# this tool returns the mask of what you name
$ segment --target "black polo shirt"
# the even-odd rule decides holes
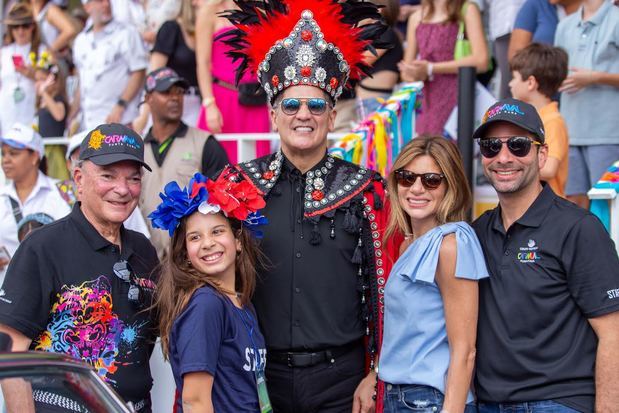
[[[229,162],[227,154],[221,145],[213,135],[209,135],[203,147],[201,157],[201,173],[210,178],[215,178],[218,174]],[[159,167],[162,166],[167,154],[175,139],[185,137],[189,128],[181,121],[178,127],[174,133],[160,144],[152,134],[152,127],[148,132],[144,140],[150,146],[155,159]]]
[[[17,330],[32,340],[31,349],[69,354],[95,367],[99,375],[125,399],[146,407],[138,411],[148,411],[150,390],[152,386],[149,363],[156,335],[148,312],[128,300],[129,284],[113,274],[113,265],[123,258],[130,263],[140,284],[153,287],[152,274],[158,262],[155,250],[142,234],[121,228],[122,249],[103,238],[86,219],[77,203],[68,216],[31,233],[20,246],[10,263],[0,295],[0,322]]]
[[[261,243],[261,249],[268,259],[268,265],[259,271],[257,285],[253,301],[260,320],[260,326],[270,350],[283,351],[319,350],[348,344],[361,338],[365,333],[361,315],[361,301],[358,286],[358,265],[351,262],[358,240],[358,235],[343,231],[346,206],[338,209],[333,217],[333,227],[330,218],[323,216],[317,221],[322,241],[317,245],[310,245],[313,223],[304,218],[305,176],[284,156],[281,175],[266,199],[266,206],[262,211],[268,220]],[[331,173],[337,175],[337,161]],[[336,236],[331,239],[330,232],[332,227]],[[351,202],[361,202],[361,197]]]
[[[553,400],[582,412],[593,412],[595,391],[594,378],[597,338],[587,319],[619,311],[619,294],[615,294],[619,286],[619,261],[614,245],[604,227],[593,214],[555,195],[547,184],[543,190],[525,214],[506,231],[503,226],[500,207],[486,213],[473,223],[486,257],[490,278],[479,281],[480,295],[477,348],[476,383],[478,400],[493,402],[515,402],[545,400]]]

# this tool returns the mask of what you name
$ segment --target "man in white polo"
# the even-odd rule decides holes
[[[137,107],[139,95],[145,76],[145,71],[148,65],[148,54],[136,29],[113,20],[110,0],[82,0],[83,5],[90,18],[90,23],[76,38],[73,50],[74,61],[79,75],[79,96],[75,100],[75,105],[79,105],[83,116],[81,130],[90,130],[102,123],[117,123],[128,124],[138,115]],[[77,113],[77,106],[72,109],[72,114]]]

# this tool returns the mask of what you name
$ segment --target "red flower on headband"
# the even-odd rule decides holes
[[[207,181],[206,186],[209,194],[208,203],[211,204],[219,205],[226,215],[240,220],[245,220],[249,214],[263,208],[266,204],[261,193],[253,184],[246,180],[240,182],[236,182],[228,169],[225,169],[215,181],[211,180]]]

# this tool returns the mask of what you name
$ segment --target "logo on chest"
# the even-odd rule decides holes
[[[518,261],[522,263],[532,263],[537,261],[541,258],[539,252],[539,248],[536,243],[533,239],[529,239],[526,247],[520,247],[517,256]]]

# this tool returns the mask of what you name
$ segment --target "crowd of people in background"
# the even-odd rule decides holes
[[[12,334],[18,349],[49,350],[58,326],[58,306],[70,291],[99,290],[120,302],[118,287],[147,291],[117,312],[138,321],[142,340],[128,358],[118,352],[102,374],[111,376],[122,363],[116,389],[142,411],[150,411],[149,372],[139,366],[152,353],[153,324],[158,325],[175,376],[178,408],[211,403],[225,412],[276,406],[276,411],[308,411],[331,405],[335,410],[372,411],[375,399],[388,412],[431,407],[447,412],[501,412],[504,407],[590,412],[595,404],[602,411],[617,400],[615,359],[619,261],[604,227],[588,211],[587,192],[619,156],[619,118],[611,111],[619,105],[619,6],[612,0],[377,0],[353,17],[369,16],[354,34],[378,35],[355,61],[372,75],[348,83],[347,50],[319,43],[319,29],[303,11],[295,34],[268,45],[265,61],[254,61],[238,43],[240,26],[263,24],[286,13],[264,13],[269,19],[247,18],[257,10],[239,9],[238,0],[82,0],[77,4],[59,0],[10,0],[3,3],[3,42],[0,52],[0,136],[2,169],[7,182],[0,190],[0,282],[15,299],[25,300],[14,313],[5,300],[0,303],[0,330]],[[326,153],[327,133],[346,132],[376,110],[404,82],[423,82],[413,140],[401,150],[384,182],[379,174]],[[499,206],[468,225],[471,195],[456,146],[443,130],[457,103],[459,68],[475,67],[478,81],[496,97],[474,134],[484,175],[497,193]],[[17,275],[36,285],[52,253],[62,257],[65,244],[44,250],[55,236],[85,255],[54,268],[54,281],[28,291]],[[218,134],[279,133],[279,142],[255,141],[256,160],[238,159],[237,141],[216,139]],[[252,355],[240,378],[213,379],[247,349]],[[160,318],[153,323],[144,300],[154,294],[158,261],[162,269],[156,305]],[[112,272],[114,283],[83,276],[91,255],[93,268]],[[252,240],[254,221],[270,223],[257,244]],[[267,376],[271,401],[253,395]],[[27,305],[45,294],[59,298],[34,309]],[[520,344],[529,333],[540,355]],[[223,351],[221,358],[197,350],[203,346]],[[334,361],[344,379],[323,368]],[[68,146],[45,141],[57,137],[71,138]],[[19,247],[40,226],[49,227]],[[276,300],[288,305],[291,311],[272,306]],[[595,243],[594,259],[583,255]],[[328,7],[353,7],[345,0]],[[570,340],[581,352],[570,352]],[[24,253],[37,258],[26,263]]]

